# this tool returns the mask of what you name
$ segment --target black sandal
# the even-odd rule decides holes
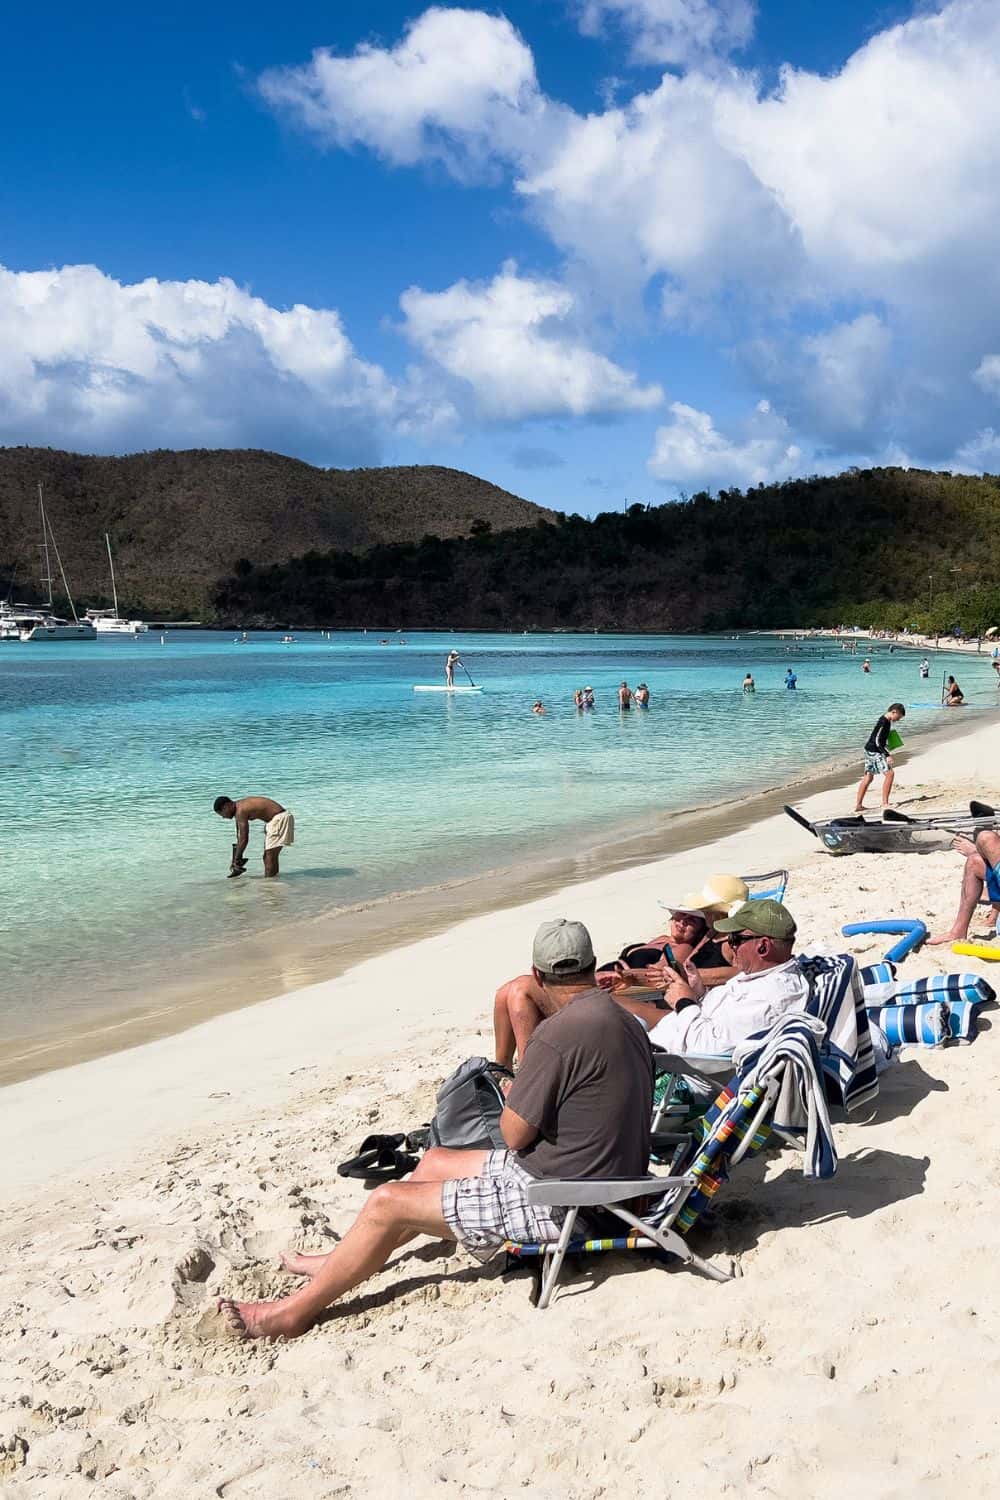
[[[403,1133],[389,1134],[374,1134],[365,1138],[357,1155],[337,1167],[338,1175],[376,1184],[402,1178],[414,1170],[419,1159],[401,1148],[409,1142]]]

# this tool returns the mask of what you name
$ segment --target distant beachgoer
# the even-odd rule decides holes
[[[883,776],[882,793],[882,806],[887,807],[894,779],[894,764],[892,755],[888,748],[888,740],[894,725],[905,716],[905,706],[898,702],[890,705],[876,722],[864,748],[864,774],[857,790],[855,813],[863,811],[864,797],[876,775]]]
[[[618,703],[620,711],[630,711],[633,700],[633,693],[629,688],[627,682],[623,680],[618,691]]]
[[[532,706],[532,712],[535,714],[544,714],[546,711],[542,700],[536,700]]]
[[[590,685],[584,687],[583,692],[582,705],[584,709],[591,710],[595,708],[595,701],[594,690]]]
[[[797,677],[790,666],[787,670],[785,680],[785,688],[792,691],[796,690],[797,684]]]
[[[447,657],[445,668],[446,684],[449,688],[454,687],[454,670],[456,665],[464,665],[459,655],[456,651],[452,650]]]
[[[751,694],[755,693],[755,681],[749,670],[742,682],[742,690],[744,694]]]
[[[862,669],[863,673],[870,673],[871,667],[870,659],[867,657],[863,660]]]
[[[998,687],[1000,687],[1000,659],[994,659],[992,662],[992,666],[997,678]]]
[[[927,939],[929,945],[941,945],[967,939],[972,918],[985,890],[992,905],[991,919],[994,924],[1000,920],[1000,835],[991,830],[981,830],[973,840],[959,835],[954,841],[952,847],[965,857],[960,903],[954,922],[945,934]],[[988,938],[995,935],[991,932],[983,935]]]
[[[930,670],[930,665],[928,659],[925,658],[921,661],[919,670],[921,678],[925,679],[929,678]]]
[[[650,690],[646,684],[643,682],[638,685],[634,695],[634,699],[637,705],[644,708],[649,707],[650,695]]]
[[[964,706],[965,697],[955,678],[949,674],[946,683],[944,705],[950,708]]]
[[[230,878],[242,875],[248,862],[244,856],[249,840],[251,821],[262,821],[265,825],[265,840],[263,858],[265,877],[276,877],[279,873],[280,849],[294,844],[294,816],[275,800],[264,796],[251,796],[236,800],[226,796],[219,796],[214,803],[214,812],[225,819],[235,819],[238,838],[233,850],[230,871]]]
[[[573,697],[574,705],[579,712],[583,707],[583,703],[584,695],[582,690],[579,689],[574,691]]]

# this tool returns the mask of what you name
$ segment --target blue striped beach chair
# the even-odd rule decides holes
[[[748,900],[772,899],[783,903],[789,879],[789,871],[785,868],[759,874],[745,874],[740,877],[748,887]]]
[[[514,1263],[536,1260],[542,1269],[537,1305],[543,1311],[549,1304],[567,1256],[614,1251],[659,1250],[719,1281],[731,1280],[731,1275],[694,1254],[685,1238],[714,1200],[735,1165],[766,1147],[772,1128],[772,1117],[783,1095],[798,1096],[787,1075],[789,1069],[805,1070],[815,1082],[798,1084],[799,1091],[821,1090],[819,1054],[813,1032],[795,1055],[762,1056],[763,1042],[746,1068],[721,1090],[694,1133],[684,1138],[668,1176],[649,1175],[624,1181],[540,1180],[527,1187],[528,1202],[567,1209],[560,1239],[556,1244],[506,1244],[505,1248]],[[622,1234],[574,1234],[581,1211],[619,1220],[627,1231]],[[790,1035],[790,1021],[786,1019],[773,1029],[766,1040]],[[836,1170],[836,1156],[830,1136],[824,1163]],[[780,1125],[783,1134],[796,1128],[794,1119]]]

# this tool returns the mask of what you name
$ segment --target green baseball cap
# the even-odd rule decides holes
[[[595,964],[595,956],[589,932],[582,923],[561,918],[542,923],[535,936],[532,957],[533,967],[541,973],[548,975],[567,975],[586,971]]]
[[[714,923],[714,930],[722,934],[748,931],[758,935],[785,941],[791,940],[796,934],[796,924],[791,914],[783,904],[773,899],[748,900],[727,917]]]

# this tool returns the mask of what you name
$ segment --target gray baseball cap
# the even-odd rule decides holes
[[[555,976],[569,975],[586,971],[595,964],[595,956],[589,931],[582,923],[561,918],[542,923],[536,932],[532,953],[532,966],[543,974]]]

